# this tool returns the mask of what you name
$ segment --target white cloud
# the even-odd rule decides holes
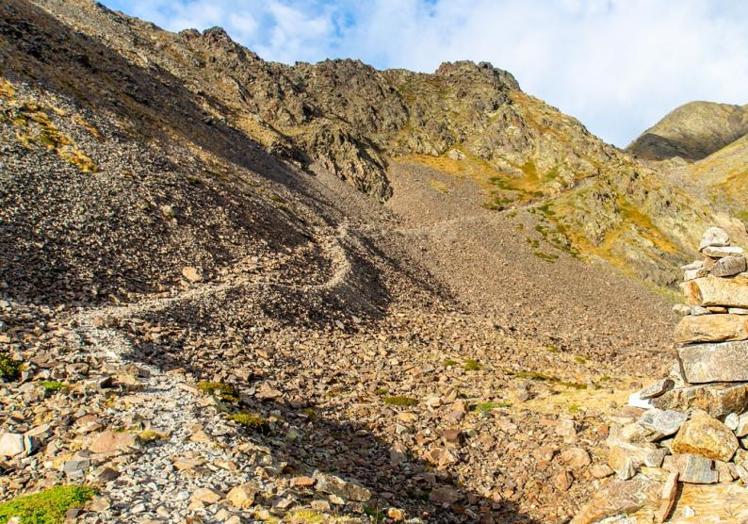
[[[357,57],[378,67],[401,67],[432,72],[441,61],[461,59],[486,60],[515,74],[524,90],[572,114],[605,139],[622,146],[677,105],[695,99],[748,104],[748,2],[737,0],[377,0],[362,2],[350,0],[111,0],[105,3],[173,30],[192,26],[203,29],[211,25],[223,25],[231,35],[267,59],[292,62],[296,60],[315,61],[329,57]]]

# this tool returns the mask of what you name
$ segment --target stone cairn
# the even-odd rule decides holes
[[[683,317],[675,329],[678,359],[669,376],[631,395],[628,406],[614,416],[608,440],[608,464],[618,477],[588,503],[574,519],[574,523],[593,523],[615,515],[639,513],[649,508],[648,521],[664,522],[672,512],[678,493],[687,487],[682,484],[741,484],[748,487],[748,273],[743,248],[732,246],[728,234],[719,227],[706,230],[699,247],[704,259],[682,267],[685,277],[682,286],[687,303],[674,307]]]

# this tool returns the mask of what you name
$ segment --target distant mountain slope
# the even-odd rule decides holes
[[[671,112],[656,124],[647,130],[627,147],[627,151],[642,159],[653,160],[661,160],[678,156],[688,160],[698,160],[711,154],[748,133],[748,105],[743,106],[697,101],[682,105]]]

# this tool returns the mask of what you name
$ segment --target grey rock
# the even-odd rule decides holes
[[[699,249],[701,251],[708,247],[721,247],[730,245],[730,238],[728,233],[723,229],[719,227],[709,227],[704,233],[700,242]]]
[[[679,479],[681,482],[697,484],[712,484],[718,482],[718,473],[714,468],[714,461],[705,457],[689,454],[678,454],[674,456],[674,464],[679,474]]]
[[[731,307],[727,309],[729,314],[740,315],[748,315],[748,308]]]
[[[706,308],[701,306],[696,305],[690,307],[690,314],[694,316],[708,315],[712,313]]]
[[[33,454],[39,447],[39,440],[33,436],[7,432],[0,434],[0,456],[11,457],[22,454],[29,455]]]
[[[694,384],[699,384],[715,382],[741,382],[748,381],[748,341],[737,341],[733,342],[698,344],[679,348],[678,354],[685,377],[688,382]]]
[[[87,469],[90,468],[91,464],[90,460],[86,459],[73,459],[64,462],[62,467],[62,471],[69,477],[73,478],[82,477]]]
[[[670,410],[662,410],[654,408],[643,413],[638,422],[642,426],[650,431],[653,440],[657,440],[675,434],[686,420],[688,416],[684,413]]]
[[[747,267],[745,255],[731,255],[719,259],[711,271],[711,274],[718,277],[730,277],[746,271]],[[700,275],[694,278],[699,278],[704,275]]]
[[[312,475],[316,482],[315,488],[319,491],[330,494],[337,495],[344,499],[357,502],[365,502],[372,498],[371,492],[364,487],[352,482],[346,481],[339,477],[317,471]]]
[[[673,312],[677,314],[682,316],[686,316],[691,314],[691,309],[692,308],[687,305],[683,304],[677,304],[672,307]]]

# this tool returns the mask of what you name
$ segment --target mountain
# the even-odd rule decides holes
[[[737,244],[748,244],[736,201],[715,202],[686,174],[647,164],[591,135],[580,122],[522,91],[514,76],[487,63],[445,62],[433,73],[375,69],[354,59],[285,65],[265,61],[218,28],[171,33],[86,0],[8,0],[0,5],[0,412],[0,456],[0,500],[58,485],[96,484],[100,495],[87,506],[82,521],[191,520],[215,521],[366,522],[412,518],[430,522],[558,522],[567,520],[598,487],[593,478],[608,475],[600,460],[610,407],[624,404],[631,388],[663,367],[662,354],[670,351],[672,288],[706,225],[723,224]],[[738,167],[742,153],[724,150],[725,162]],[[714,184],[727,179],[715,162]]]
[[[748,133],[748,105],[744,106],[695,101],[683,105],[675,109],[633,141],[626,150],[640,158],[650,160],[662,160],[675,157],[680,157],[687,160],[699,160],[715,152]]]

